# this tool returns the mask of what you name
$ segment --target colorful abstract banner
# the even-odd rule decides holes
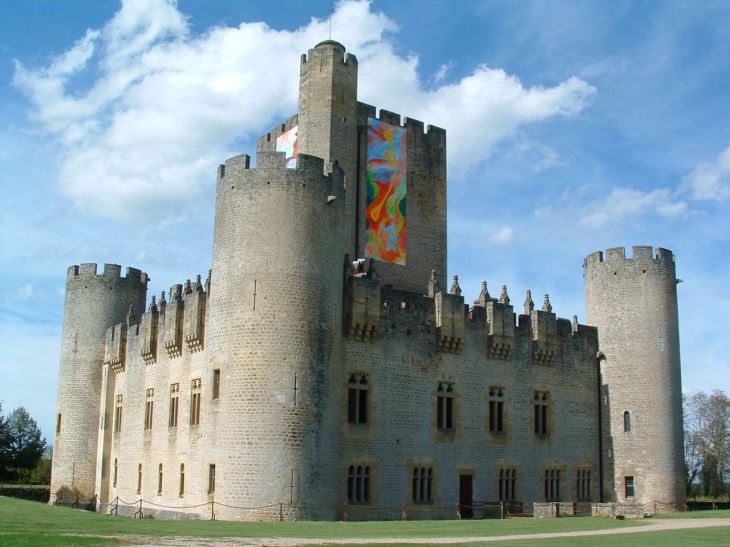
[[[407,165],[407,133],[405,128],[394,126],[376,119],[368,118],[367,151],[367,182],[366,205],[365,256],[401,265],[406,264],[406,187]]]
[[[286,152],[286,167],[294,170],[297,166],[298,144],[297,138],[298,132],[298,126],[296,126],[279,136],[276,140],[276,152]]]

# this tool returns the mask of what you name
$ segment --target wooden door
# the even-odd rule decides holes
[[[473,518],[474,513],[473,510],[473,475],[459,475],[459,497],[460,513],[462,518]]]

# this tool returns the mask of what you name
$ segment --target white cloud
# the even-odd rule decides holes
[[[514,233],[513,229],[509,226],[504,226],[497,232],[493,234],[489,237],[489,241],[496,244],[511,244],[514,240]]]
[[[683,179],[682,186],[683,189],[690,191],[694,200],[723,200],[730,197],[730,146],[726,150],[719,154],[716,161],[711,163],[704,163],[699,165],[688,175]]]
[[[275,30],[262,23],[243,23],[236,27],[215,27],[200,35],[191,35],[185,16],[177,10],[174,0],[123,0],[121,9],[102,30],[91,30],[68,51],[43,68],[30,71],[17,62],[14,83],[33,102],[35,118],[47,132],[55,136],[61,148],[58,185],[81,208],[117,219],[156,218],[163,223],[168,216],[179,216],[184,206],[192,206],[203,185],[212,182],[217,164],[240,149],[229,149],[234,141],[258,136],[296,111],[299,55],[327,35],[328,21],[315,19],[295,31]],[[383,14],[373,12],[367,0],[345,0],[337,4],[333,19],[333,38],[346,37],[346,47],[358,56],[360,69],[360,99],[449,130],[449,161],[453,172],[466,170],[489,157],[496,142],[514,136],[524,125],[556,116],[577,116],[588,104],[597,90],[575,76],[552,88],[524,87],[516,77],[483,65],[459,81],[429,89],[419,77],[417,56],[398,56],[386,36],[398,27]],[[81,74],[91,82],[86,90],[78,90],[71,79]],[[437,79],[447,77],[449,65],[437,72]]]
[[[21,286],[17,293],[17,297],[22,301],[27,300],[33,295],[34,289],[33,284],[28,284]]]
[[[688,206],[686,202],[678,199],[673,192],[665,188],[656,189],[650,192],[645,192],[629,188],[615,188],[609,196],[595,201],[588,205],[580,221],[581,225],[594,228],[598,228],[622,221],[629,218],[654,214],[666,218],[678,218],[687,212]]]

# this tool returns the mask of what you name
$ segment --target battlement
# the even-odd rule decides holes
[[[358,102],[358,115],[361,124],[368,118],[374,118],[389,124],[404,127],[408,130],[409,135],[428,135],[434,138],[443,138],[445,143],[446,130],[436,126],[430,125],[425,125],[422,121],[406,117],[403,117],[399,114],[382,108],[378,111],[376,107],[362,102]]]
[[[276,187],[286,186],[292,188],[319,190],[327,194],[340,198],[344,196],[344,172],[337,163],[327,165],[327,174],[323,174],[325,170],[325,161],[321,158],[305,154],[299,154],[296,168],[286,168],[285,152],[264,151],[257,154],[257,164],[255,168],[250,168],[250,157],[246,155],[235,156],[219,167],[218,174],[218,192],[234,190],[254,185]]]
[[[298,115],[297,113],[285,122],[274,127],[267,133],[258,138],[257,145],[257,154],[266,151],[276,151],[276,141],[281,135],[294,128],[298,125]]]
[[[607,249],[605,254],[601,251],[594,252],[587,256],[584,262],[584,269],[599,267],[604,264],[607,266],[613,266],[619,268],[632,264],[637,264],[650,266],[653,265],[674,270],[675,264],[674,252],[664,248],[656,248],[655,250],[650,246],[634,246],[632,249],[633,257],[626,257],[625,247],[616,247]]]
[[[70,266],[67,273],[67,282],[91,280],[96,279],[107,281],[120,280],[127,280],[130,282],[136,282],[142,284],[146,287],[149,280],[147,273],[135,268],[127,267],[125,276],[121,275],[122,266],[115,264],[104,264],[103,274],[97,274],[97,263],[83,263],[79,265]]]
[[[328,57],[338,60],[344,65],[351,65],[356,71],[358,62],[356,56],[346,52],[346,48],[339,42],[332,40],[326,40],[317,44],[306,54],[301,54],[301,69],[302,73],[306,72],[309,64],[317,59]]]

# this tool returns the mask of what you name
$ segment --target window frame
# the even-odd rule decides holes
[[[190,426],[200,426],[201,412],[202,386],[202,381],[199,377],[191,381],[191,393],[190,416],[190,421],[189,419]]]
[[[534,421],[534,435],[540,437],[548,437],[550,434],[550,425],[549,421],[550,417],[550,413],[549,409],[550,403],[550,394],[548,391],[540,390],[534,390],[533,395]]]
[[[347,420],[349,425],[367,425],[369,422],[369,395],[370,379],[368,374],[362,373],[351,373],[348,380],[347,411]]]
[[[170,385],[170,403],[168,419],[168,428],[176,428],[178,425],[179,407],[179,403],[180,395],[179,397],[180,387],[179,383],[175,383]]]
[[[434,472],[432,466],[417,466],[413,468],[412,481],[412,500],[413,504],[433,504],[433,494]]]
[[[436,426],[439,431],[449,432],[455,430],[454,395],[454,382],[440,381],[437,385]]]
[[[490,434],[502,434],[506,433],[505,406],[504,388],[500,386],[489,386],[489,404],[488,408],[489,430]]]
[[[371,466],[366,464],[351,464],[348,469],[347,492],[347,500],[349,504],[360,504],[362,505],[370,503],[371,470]]]

